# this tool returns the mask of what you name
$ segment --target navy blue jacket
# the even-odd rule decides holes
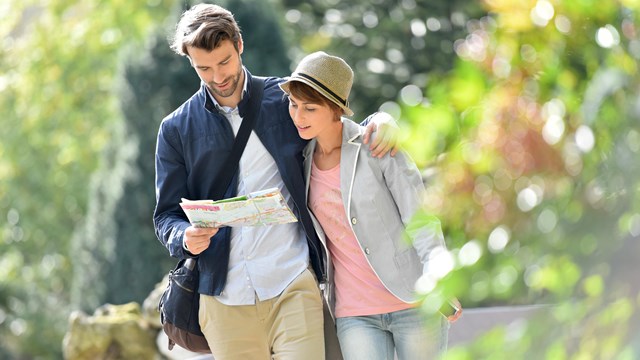
[[[181,198],[194,199],[210,199],[216,186],[213,182],[231,150],[234,138],[232,128],[223,114],[219,113],[207,93],[206,87],[203,83],[200,90],[162,121],[158,134],[156,149],[156,207],[154,213],[154,224],[157,237],[167,248],[172,256],[178,258],[193,257],[183,247],[182,240],[184,231],[190,224],[179,205]],[[280,78],[266,78],[263,99],[254,131],[274,159],[284,182],[295,204],[293,210],[306,234],[312,267],[321,282],[325,279],[322,249],[306,205],[302,150],[308,142],[300,138],[288,112],[288,102],[278,85]],[[198,265],[200,272],[199,293],[218,296],[225,287],[229,257],[230,227],[222,227],[214,237],[209,248],[199,255]],[[247,92],[238,106],[241,115],[246,112],[247,103],[252,93],[251,84],[251,74],[247,71]],[[238,177],[236,173],[224,197],[236,196]]]

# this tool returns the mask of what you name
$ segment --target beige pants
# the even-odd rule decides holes
[[[323,332],[323,311],[320,293],[314,276],[308,268],[300,274],[278,297],[263,301],[257,301],[256,305],[236,306],[223,305],[213,296],[200,295],[199,324],[216,360],[300,360],[325,360],[325,354]]]

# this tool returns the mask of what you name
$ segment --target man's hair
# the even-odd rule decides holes
[[[328,99],[310,86],[306,84],[299,81],[291,81],[289,84],[289,93],[295,97],[302,100],[309,102],[328,106],[335,114],[338,114],[338,118],[344,113],[343,109],[339,106]]]
[[[239,43],[241,39],[241,31],[231,12],[217,5],[211,4],[198,4],[183,13],[178,23],[174,34],[170,41],[170,48],[179,55],[188,56],[187,47],[193,47],[211,51],[219,46],[222,41],[227,40],[231,40],[236,50],[239,50]]]

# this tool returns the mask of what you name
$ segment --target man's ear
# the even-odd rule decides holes
[[[241,35],[238,41],[238,52],[240,56],[243,52],[243,40]]]

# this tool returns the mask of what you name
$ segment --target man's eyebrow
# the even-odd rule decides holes
[[[194,67],[201,69],[209,68],[212,66],[208,65],[197,65]],[[218,64],[221,64],[227,61],[231,58],[231,55],[230,55],[218,62]]]
[[[231,55],[229,55],[223,59],[218,63],[221,64],[228,61],[231,57]]]

